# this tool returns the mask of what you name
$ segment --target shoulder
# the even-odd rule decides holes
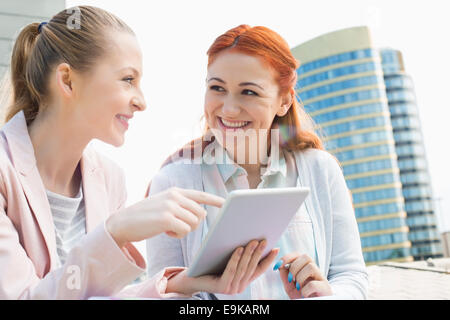
[[[201,178],[201,169],[204,162],[204,154],[207,147],[212,142],[206,140],[202,137],[193,140],[187,143],[175,152],[165,160],[156,176],[163,177],[172,181],[180,181],[185,179],[194,180]]]
[[[0,130],[0,189],[2,197],[6,196],[5,195],[6,189],[6,185],[10,184],[13,180],[17,179],[17,173],[13,165],[7,142],[2,132]]]
[[[172,162],[162,167],[155,176],[154,179],[163,179],[168,185],[175,186],[187,188],[192,188],[196,181],[199,181],[201,178],[201,165],[191,161],[177,160],[179,161]]]
[[[160,192],[173,187],[201,190],[202,188],[202,177],[201,162],[188,159],[177,158],[179,159],[171,159],[171,161],[166,161],[159,170],[152,178],[149,184],[146,192],[146,196]]]
[[[102,153],[98,151],[92,146],[88,146],[85,150],[83,155],[89,163],[92,168],[100,168],[106,172],[113,174],[118,174],[123,172],[122,168],[113,160],[107,156]]]
[[[0,131],[0,172],[2,176],[2,180],[6,179],[6,176],[10,176],[12,173],[16,173],[16,170],[14,166],[9,147],[6,139],[2,131]]]
[[[11,162],[11,160],[9,154],[9,150],[7,142],[5,137],[2,131],[0,131],[0,165],[3,169],[3,167],[6,163]]]
[[[122,178],[124,177],[124,172],[123,168],[118,165],[115,161],[105,155],[101,154],[102,153],[97,153],[97,157],[99,162],[99,166],[106,172],[111,176],[116,176]]]
[[[315,185],[319,188],[325,187],[330,188],[336,184],[336,181],[344,180],[343,170],[337,158],[328,151],[316,149],[308,149],[300,151],[296,151],[295,154],[299,168],[299,174],[303,176],[308,182]]]
[[[83,154],[85,165],[89,166],[88,170],[101,171],[103,177],[105,186],[109,194],[117,195],[126,193],[126,182],[124,170],[113,160],[107,156],[96,150],[92,146],[88,146],[85,150]]]
[[[326,150],[309,148],[304,150],[299,151],[295,151],[295,156],[303,159],[305,163],[313,168],[329,169],[334,171],[337,170],[341,171],[341,167],[337,158]]]

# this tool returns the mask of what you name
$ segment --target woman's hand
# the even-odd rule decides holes
[[[169,279],[166,292],[176,292],[190,295],[196,292],[206,292],[232,295],[242,293],[250,283],[267,270],[279,252],[279,248],[273,249],[265,258],[260,261],[263,252],[266,246],[266,240],[259,242],[253,239],[245,248],[240,247],[235,250],[230,258],[222,275],[209,275],[192,278],[186,275],[187,270],[182,271],[172,278]]]
[[[291,299],[307,298],[332,295],[332,290],[326,278],[322,274],[319,268],[307,254],[291,253],[282,257],[277,263],[274,268],[274,270],[279,269],[281,278],[286,292]],[[288,262],[290,265],[289,270],[284,267]]]
[[[223,198],[200,191],[177,188],[172,188],[145,199],[110,216],[106,222],[107,229],[120,248],[128,242],[140,241],[157,235],[164,232],[173,237],[182,238],[191,231],[197,228],[199,224],[206,216],[207,212],[200,204],[204,204],[221,207],[224,202]]]

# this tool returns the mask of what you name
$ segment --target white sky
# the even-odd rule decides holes
[[[199,135],[205,86],[206,68],[206,51],[215,38],[229,29],[243,23],[253,26],[262,25],[269,27],[285,38],[291,47],[325,33],[344,28],[362,25],[371,26],[376,46],[391,47],[402,51],[406,69],[414,81],[432,182],[437,208],[446,213],[437,216],[440,231],[450,230],[450,170],[448,134],[446,130],[449,126],[448,77],[450,73],[450,46],[447,33],[450,29],[449,8],[447,1],[437,0],[420,1],[388,0],[320,0],[296,1],[278,0],[181,1],[93,0],[89,1],[67,0],[67,7],[84,4],[97,6],[116,14],[132,27],[137,35],[143,52],[144,76],[142,85],[148,108],[145,112],[137,114],[131,122],[124,146],[116,148],[100,143],[95,143],[100,151],[114,159],[127,172],[128,204],[141,200],[148,183],[166,157],[184,143]]]

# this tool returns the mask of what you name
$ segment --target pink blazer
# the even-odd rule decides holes
[[[82,155],[81,165],[83,191],[86,211],[86,225],[87,233],[70,252],[64,265],[58,268],[56,263],[58,258],[57,253],[53,219],[43,183],[36,165],[33,146],[30,139],[23,112],[19,112],[0,129],[0,299],[84,299],[94,296],[144,297],[165,298],[182,295],[165,293],[168,278],[183,269],[175,267],[165,269],[139,285],[127,286],[145,270],[146,262],[138,251],[131,243],[120,249],[106,229],[104,223],[106,218],[123,207],[126,200],[126,191],[123,171],[112,162],[88,147]]]

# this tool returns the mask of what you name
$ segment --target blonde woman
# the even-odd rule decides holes
[[[124,289],[146,269],[146,262],[132,243],[163,233],[175,238],[182,238],[201,223],[207,213],[199,204],[207,204],[220,207],[224,199],[203,192],[173,188],[125,208],[126,192],[123,172],[110,160],[100,155],[87,144],[94,138],[115,146],[121,146],[133,116],[147,107],[139,85],[142,74],[142,55],[134,33],[125,23],[113,15],[99,8],[84,6],[75,8],[81,18],[77,27],[67,24],[71,10],[65,10],[57,14],[47,23],[33,23],[25,27],[18,36],[12,52],[11,73],[13,93],[11,103],[7,108],[6,123],[0,130],[0,299],[85,299],[92,296],[151,297],[162,298],[191,296],[191,288],[173,293],[166,292],[168,280],[184,269],[178,267],[166,268],[144,283]],[[252,256],[236,252],[227,269],[232,270],[241,260]],[[221,279],[221,284],[232,282],[236,274],[228,270]],[[198,290],[215,287],[216,283],[206,281]]]

